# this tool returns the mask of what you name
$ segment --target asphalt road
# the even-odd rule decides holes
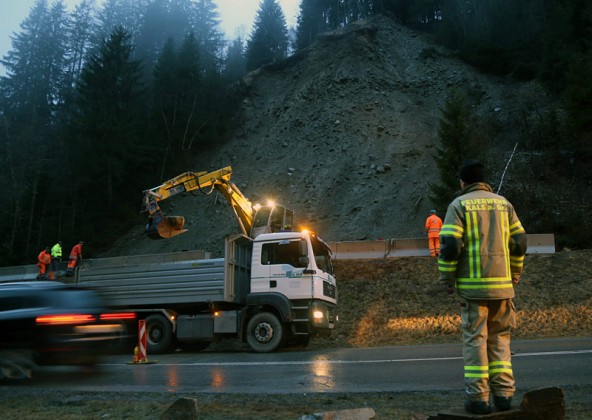
[[[131,365],[132,356],[122,355],[106,357],[97,370],[87,371],[77,367],[45,367],[36,373],[32,380],[18,383],[4,383],[0,389],[8,392],[13,385],[30,389],[105,392],[142,392],[249,393],[376,392],[462,390],[462,350],[460,345],[429,345],[424,346],[385,347],[377,348],[285,351],[267,354],[244,352],[220,352],[178,353],[148,357],[150,364]],[[513,346],[513,366],[519,386],[531,388],[555,386],[583,385],[592,383],[592,338],[525,341],[514,341]]]

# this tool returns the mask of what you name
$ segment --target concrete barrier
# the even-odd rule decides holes
[[[555,249],[554,234],[528,234],[527,237],[527,241],[528,247],[527,254],[533,254],[537,253],[544,254],[550,254],[555,253]]]
[[[390,258],[405,257],[426,256],[430,256],[427,238],[395,238],[366,241],[351,241],[329,242],[332,250],[334,259],[369,259]],[[527,254],[550,254],[555,253],[554,234],[529,234],[527,237],[528,249]]]

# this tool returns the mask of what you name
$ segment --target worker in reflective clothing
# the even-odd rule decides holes
[[[75,268],[79,261],[82,260],[82,247],[85,242],[81,241],[75,245],[72,249],[69,256],[68,266],[66,272],[66,276],[72,276]]]
[[[492,189],[484,180],[484,169],[481,163],[472,160],[465,162],[459,174],[462,193],[449,205],[440,234],[441,248],[438,262],[439,280],[445,282],[449,293],[456,287],[460,300],[463,337],[464,374],[467,399],[464,407],[469,412],[483,414],[491,412],[489,401],[492,392],[495,407],[501,411],[509,410],[515,390],[515,382],[512,367],[510,345],[510,333],[515,324],[515,312],[513,303],[514,287],[520,280],[526,248],[526,233],[511,203],[505,198],[493,193]]]
[[[426,220],[425,225],[425,229],[428,236],[428,239],[430,254],[433,258],[439,256],[440,250],[440,241],[439,237],[440,231],[442,227],[442,221],[437,215],[435,210],[430,210],[430,216]]]
[[[58,271],[62,256],[62,242],[58,241],[51,249],[50,254],[51,252],[51,261],[49,275],[49,280],[54,280]]]
[[[37,277],[37,279],[45,279],[46,277],[46,272],[49,265],[51,261],[50,247],[47,247],[39,253],[38,257],[38,261],[36,265],[39,267],[39,271]]]

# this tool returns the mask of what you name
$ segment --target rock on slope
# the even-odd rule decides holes
[[[440,111],[451,87],[462,89],[475,100],[475,115],[505,129],[509,129],[518,104],[520,85],[483,75],[458,60],[448,51],[431,43],[430,38],[398,25],[386,17],[380,17],[357,22],[344,29],[323,34],[313,46],[283,61],[260,69],[246,76],[244,80],[245,91],[241,111],[232,134],[215,149],[190,151],[195,166],[186,170],[214,170],[229,165],[234,169],[233,180],[249,199],[272,198],[293,209],[299,223],[316,231],[330,241],[422,236],[425,217],[432,206],[429,200],[429,183],[438,179],[432,156],[436,142]],[[143,236],[143,220],[110,251],[107,255],[144,254],[204,248],[220,256],[224,236],[239,231],[232,212],[223,199],[215,193],[207,197],[176,197],[162,206],[170,214],[185,215],[190,232],[170,240],[153,242]]]

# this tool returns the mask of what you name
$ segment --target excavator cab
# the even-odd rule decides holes
[[[271,233],[281,231],[291,231],[293,227],[293,211],[286,208],[280,205],[274,205],[261,207],[255,213],[253,225],[251,229],[250,236],[254,238],[259,235],[265,233]]]

